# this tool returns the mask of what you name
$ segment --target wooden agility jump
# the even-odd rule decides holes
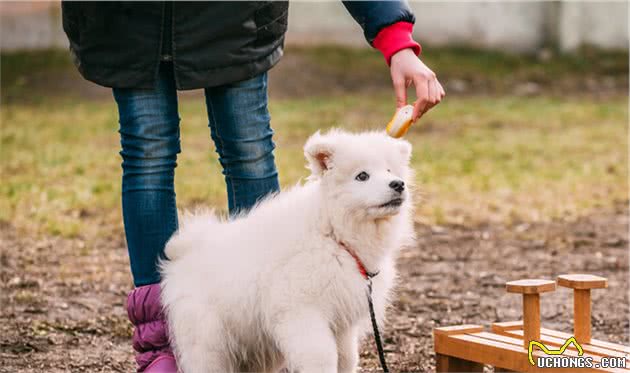
[[[585,372],[630,372],[630,347],[598,340],[591,338],[591,289],[607,288],[607,279],[597,276],[581,274],[560,275],[556,282],[547,280],[531,279],[508,282],[505,287],[508,292],[522,294],[523,302],[523,321],[493,323],[490,331],[485,331],[482,325],[464,325],[434,328],[434,345],[436,356],[436,372],[483,372],[484,365],[492,365],[496,372]],[[573,289],[574,309],[574,328],[573,335],[540,327],[540,294],[555,291],[556,285]],[[537,364],[552,355],[564,359],[566,364],[562,365],[559,361],[545,360],[552,367],[542,367]],[[584,363],[585,366],[565,366],[569,364]]]

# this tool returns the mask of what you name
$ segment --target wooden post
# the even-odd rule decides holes
[[[582,289],[574,289],[574,335],[578,341],[578,342],[589,343],[591,339],[591,297],[590,290]]]
[[[465,360],[454,357],[436,353],[436,373],[461,372],[482,373],[484,365],[480,363]]]
[[[574,335],[578,343],[590,343],[591,339],[591,289],[607,287],[607,279],[602,277],[585,274],[567,274],[558,276],[557,283],[561,286],[574,289]]]
[[[527,349],[531,340],[540,340],[540,293],[551,291],[555,291],[555,282],[547,280],[533,279],[527,279],[509,282],[505,285],[508,292],[523,294],[523,337],[524,348]]]
[[[540,341],[540,298],[539,294],[523,294],[523,326],[524,340],[526,341],[525,346],[527,349],[530,340]]]

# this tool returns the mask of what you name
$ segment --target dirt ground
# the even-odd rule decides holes
[[[434,327],[464,323],[477,323],[488,325],[492,322],[515,320],[520,317],[520,300],[517,295],[505,293],[504,283],[510,280],[535,277],[552,279],[561,273],[580,272],[602,275],[609,279],[609,289],[594,291],[593,324],[596,338],[628,344],[628,217],[627,202],[619,202],[613,210],[601,211],[575,221],[558,221],[546,224],[517,224],[510,226],[417,226],[418,240],[416,246],[405,251],[400,258],[401,285],[387,325],[383,330],[388,360],[392,371],[424,372],[434,370],[431,332]],[[0,310],[0,372],[111,372],[128,372],[134,369],[130,340],[131,330],[124,309],[124,299],[131,286],[125,246],[121,230],[93,242],[86,238],[68,240],[56,237],[29,237],[7,224],[0,226],[2,306]],[[565,288],[542,297],[543,325],[570,332],[572,309],[571,293]],[[362,349],[361,364],[365,372],[378,366],[373,342],[368,338]]]
[[[518,320],[521,312],[520,296],[505,293],[504,283],[511,280],[536,277],[551,279],[562,273],[592,273],[609,278],[609,288],[593,292],[593,330],[595,338],[628,344],[630,328],[628,319],[629,301],[628,201],[620,201],[613,209],[600,210],[576,220],[504,225],[446,226],[417,225],[417,245],[403,252],[399,262],[401,280],[397,299],[389,313],[389,320],[382,330],[390,369],[395,372],[430,372],[434,370],[432,331],[434,327],[476,322],[488,326],[493,322]],[[0,372],[132,372],[134,364],[130,340],[132,330],[124,309],[126,295],[132,287],[122,227],[103,223],[95,210],[79,217],[109,232],[97,238],[86,236],[70,239],[57,236],[34,236],[6,223],[0,223]],[[478,94],[528,96],[547,94],[552,96],[581,95],[600,97],[628,95],[627,55],[619,67],[601,67],[601,72],[583,75],[580,71],[558,78],[558,72],[532,69],[500,79],[484,80],[483,75],[461,72],[460,63],[454,63],[440,76],[450,96]],[[389,76],[379,57],[349,74],[347,60],[356,60],[334,50],[318,58],[331,62],[315,62],[307,51],[290,52],[270,74],[270,96],[275,99],[391,91]],[[50,97],[51,93],[96,100],[111,100],[111,91],[79,79],[76,69],[65,65],[56,70],[16,73],[3,61],[3,79],[2,101],[24,103]],[[572,308],[571,291],[559,288],[555,293],[542,295],[543,326],[569,332],[571,328]],[[365,339],[361,355],[361,365],[365,372],[378,368],[373,340]],[[18,68],[23,62],[17,58],[15,64]],[[200,95],[200,90],[184,94]]]

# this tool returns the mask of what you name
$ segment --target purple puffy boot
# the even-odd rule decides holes
[[[169,344],[167,324],[163,314],[160,299],[160,284],[155,284],[138,287],[129,293],[127,301],[127,311],[130,320],[135,327],[133,338],[133,347],[136,352],[136,361],[138,365],[138,372],[151,373],[176,373],[178,370],[174,356]]]

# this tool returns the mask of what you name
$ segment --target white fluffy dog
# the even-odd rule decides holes
[[[311,173],[306,183],[266,199],[248,213],[222,223],[212,214],[197,214],[184,219],[179,230],[167,244],[166,253],[170,260],[162,262],[162,297],[180,369],[186,373],[209,372],[259,371],[276,372],[283,367],[304,373],[354,372],[358,365],[359,339],[371,330],[367,297],[367,282],[359,268],[378,274],[373,279],[373,296],[376,315],[381,325],[396,275],[395,262],[396,252],[412,238],[411,204],[407,184],[411,176],[409,165],[411,146],[407,141],[394,139],[380,132],[353,134],[338,130],[332,130],[326,134],[315,133],[307,142],[304,149]]]

